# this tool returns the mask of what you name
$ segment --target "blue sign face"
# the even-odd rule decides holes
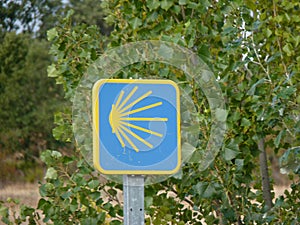
[[[93,114],[94,148],[94,166],[101,172],[105,174],[174,174],[180,167],[181,162],[180,143],[180,110],[179,91],[177,85],[173,82],[169,80],[130,80],[110,79],[108,80],[100,80],[94,85],[93,92]]]

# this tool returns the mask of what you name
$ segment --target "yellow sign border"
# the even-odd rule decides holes
[[[92,93],[93,121],[93,163],[95,168],[99,171],[104,174],[115,175],[129,174],[138,175],[170,175],[176,173],[180,169],[181,165],[181,142],[180,119],[180,91],[177,85],[174,81],[170,80],[161,80],[139,79],[101,79],[96,82],[93,87]],[[177,166],[172,170],[106,170],[101,167],[100,162],[99,132],[99,101],[98,96],[99,90],[102,85],[108,83],[123,83],[130,84],[134,83],[139,84],[168,84],[172,85],[175,89],[176,93],[176,107],[177,113],[176,111],[177,121]]]

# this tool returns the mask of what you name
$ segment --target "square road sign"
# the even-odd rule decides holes
[[[93,159],[95,167],[101,172],[105,174],[173,174],[179,170],[181,163],[180,120],[180,96],[178,87],[173,81],[167,80],[143,80],[121,79],[107,79],[96,82],[93,88]]]

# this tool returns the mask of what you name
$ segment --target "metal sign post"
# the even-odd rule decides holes
[[[110,175],[123,174],[124,218],[124,225],[144,225],[145,221],[144,210],[144,189],[145,175],[155,175],[175,174],[179,169],[181,164],[180,107],[180,97],[178,85],[170,80],[145,80],[109,79],[107,80],[100,80],[96,82],[93,88],[93,107],[94,137],[93,141],[94,151],[93,161],[95,166],[101,173]]]
[[[123,185],[124,207],[124,225],[144,225],[144,176],[140,175],[123,175]]]

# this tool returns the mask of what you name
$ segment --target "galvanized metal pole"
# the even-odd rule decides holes
[[[140,175],[124,175],[123,178],[123,185],[124,207],[124,225],[144,225],[144,176]]]

